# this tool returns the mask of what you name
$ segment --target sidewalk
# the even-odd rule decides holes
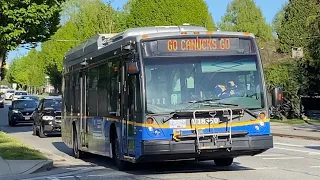
[[[283,123],[271,122],[271,132],[273,136],[279,136],[294,137],[307,139],[316,140],[320,140],[320,124],[310,124],[304,123],[306,124],[300,124],[292,125]]]
[[[16,175],[29,174],[40,171],[45,170],[51,169],[53,167],[53,163],[52,160],[5,160],[0,157],[0,179],[2,179],[10,175]]]

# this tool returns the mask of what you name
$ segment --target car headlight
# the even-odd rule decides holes
[[[13,110],[12,112],[17,114],[21,112],[17,110]]]
[[[43,116],[42,119],[45,120],[53,120],[55,118],[52,116]]]

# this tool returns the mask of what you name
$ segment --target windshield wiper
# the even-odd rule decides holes
[[[189,105],[180,110],[177,110],[173,112],[171,112],[169,116],[165,118],[163,118],[162,122],[165,123],[171,119],[173,118],[173,116],[177,114],[177,113],[187,109],[189,107],[197,103],[201,103],[213,101],[220,100],[222,99],[206,99],[206,100],[190,101],[187,103],[191,103]]]
[[[255,118],[258,118],[258,115],[254,114],[252,111],[247,108],[243,108],[244,111]],[[237,104],[227,103],[223,103],[219,102],[216,104],[231,106],[240,106]]]

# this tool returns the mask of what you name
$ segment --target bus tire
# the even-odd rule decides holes
[[[214,162],[216,165],[217,166],[231,166],[233,162],[233,158],[218,158],[220,159],[215,159]]]
[[[77,135],[78,137],[77,131],[75,125],[73,125],[73,132],[72,130],[73,134],[72,132],[73,140],[73,154],[75,158],[79,159],[83,158],[83,154],[79,149],[79,144],[78,139]]]
[[[120,146],[118,140],[118,138],[116,134],[114,134],[114,137],[112,142],[112,146],[113,150],[112,149],[113,156],[113,160],[115,164],[118,169],[118,170],[123,171],[128,169],[129,163],[124,161],[120,159]]]

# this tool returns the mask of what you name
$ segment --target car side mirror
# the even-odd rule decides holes
[[[283,92],[281,88],[274,88],[272,94],[272,106],[276,106],[284,104],[283,103]]]
[[[9,106],[9,110],[12,110],[13,109],[12,106]]]
[[[38,112],[38,108],[35,108],[35,112]]]

